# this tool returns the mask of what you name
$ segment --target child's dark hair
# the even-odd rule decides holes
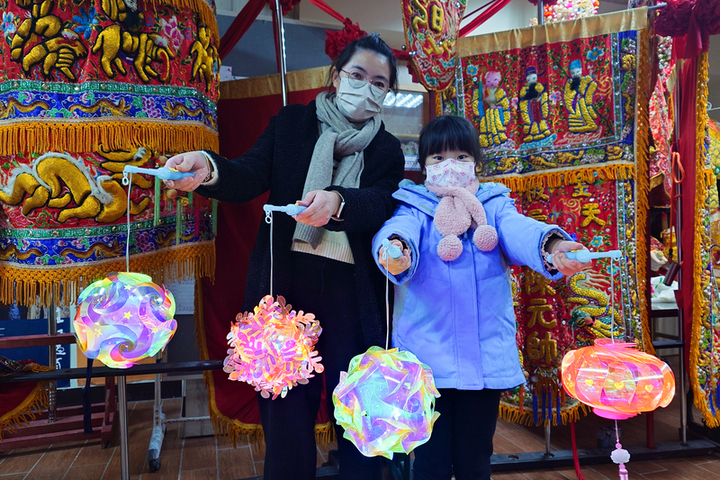
[[[389,86],[391,90],[397,91],[397,64],[395,56],[389,46],[382,40],[378,34],[373,33],[352,41],[344,48],[340,54],[331,64],[331,68],[328,74],[327,84],[332,85],[332,75],[333,71],[340,72],[358,50],[364,50],[373,52],[386,58],[389,64],[390,70]]]
[[[445,115],[435,118],[422,129],[419,139],[419,154],[418,161],[423,172],[425,171],[425,161],[428,156],[448,150],[460,150],[466,152],[474,157],[476,168],[481,165],[482,158],[477,131],[471,122],[464,117]]]

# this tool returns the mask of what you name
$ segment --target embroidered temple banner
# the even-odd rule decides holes
[[[218,148],[216,105],[219,81],[218,35],[213,4],[202,0],[59,0],[8,0],[2,9],[0,102],[0,303],[48,303],[52,292],[56,303],[73,302],[82,287],[111,271],[125,268],[125,247],[129,242],[130,269],[151,274],[157,283],[212,273],[214,254],[210,201],[172,191],[151,176],[133,175],[131,193],[121,183],[123,166],[160,167],[170,155],[190,150]],[[129,208],[132,233],[128,239],[125,222]]]
[[[501,417],[524,424],[560,424],[578,416],[584,407],[574,399],[564,395],[558,372],[563,355],[569,350],[592,344],[596,338],[615,337],[637,342],[641,349],[650,350],[645,299],[646,254],[644,228],[647,209],[647,162],[648,106],[646,11],[642,9],[481,36],[460,39],[458,48],[460,57],[455,84],[438,96],[437,113],[464,115],[477,127],[485,158],[481,179],[504,183],[512,189],[518,210],[526,215],[561,227],[592,250],[622,250],[624,259],[611,265],[608,260],[595,261],[591,269],[555,283],[530,270],[513,266],[518,348],[527,379],[525,384],[502,397]]]
[[[414,79],[423,85],[427,90],[444,90],[453,83],[457,61],[457,55],[456,50],[460,24],[466,7],[467,0],[402,0],[403,19],[406,45],[411,53],[410,64]]]

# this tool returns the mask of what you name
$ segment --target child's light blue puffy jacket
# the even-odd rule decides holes
[[[472,229],[462,236],[463,252],[455,261],[445,262],[438,257],[436,250],[441,237],[432,221],[439,199],[423,185],[405,185],[393,194],[400,203],[392,218],[385,223],[373,239],[373,255],[377,263],[382,240],[395,235],[402,237],[411,250],[412,264],[408,270],[397,276],[390,275],[390,280],[397,285],[393,321],[393,346],[413,353],[432,369],[437,387],[470,390],[512,388],[524,382],[516,341],[516,324],[511,293],[509,265],[525,265],[555,281],[563,276],[559,273],[551,274],[545,267],[541,253],[544,239],[553,231],[569,240],[569,236],[556,226],[542,223],[521,214],[517,211],[506,187],[496,183],[482,183],[476,195],[485,208],[488,224],[498,229],[499,245],[489,252],[481,252],[472,242]]]

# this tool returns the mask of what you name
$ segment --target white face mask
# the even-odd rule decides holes
[[[357,88],[350,85],[348,78],[340,78],[340,86],[337,91],[336,104],[340,112],[351,121],[360,122],[366,121],[381,112],[382,106],[386,93],[385,92],[377,96],[369,82],[365,82],[363,86]]]
[[[459,161],[453,158],[448,158],[439,163],[431,165],[426,165],[426,184],[442,187],[464,187],[472,183],[476,178],[474,162]]]

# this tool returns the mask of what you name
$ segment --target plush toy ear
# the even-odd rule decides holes
[[[453,261],[459,257],[463,250],[462,243],[458,237],[454,235],[449,235],[442,238],[438,245],[437,250],[438,255],[444,262]]]

